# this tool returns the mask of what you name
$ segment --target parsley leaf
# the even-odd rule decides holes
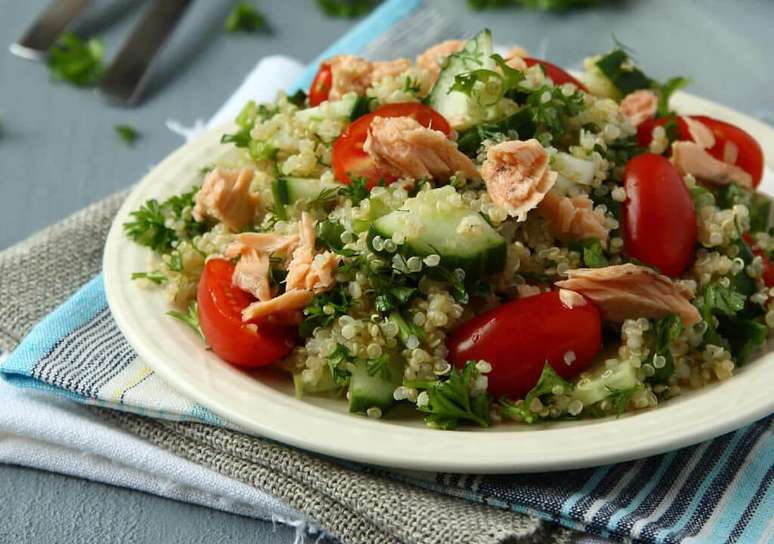
[[[735,358],[738,365],[742,365],[748,361],[752,353],[765,343],[769,331],[766,325],[759,320],[755,319],[721,319],[720,329],[723,336],[728,340],[731,353]]]
[[[150,199],[139,209],[130,213],[134,220],[124,223],[123,227],[127,236],[139,244],[149,247],[157,253],[168,253],[180,239],[178,234],[182,234],[185,238],[190,239],[207,231],[207,224],[196,221],[184,213],[193,208],[195,195],[198,191],[198,187],[194,187],[191,191],[172,197],[161,203],[154,199]],[[183,229],[179,232],[167,226],[167,219],[175,221],[183,220]]]
[[[417,339],[422,339],[425,335],[424,329],[414,324],[407,321],[399,311],[395,311],[390,314],[389,319],[398,326],[398,337],[404,346],[409,345],[409,338],[414,337]]]
[[[331,17],[348,18],[352,18],[359,17],[368,13],[379,3],[379,0],[318,0],[318,4],[325,14]]]
[[[369,376],[375,377],[377,376],[385,380],[391,380],[390,362],[390,358],[389,354],[385,353],[374,359],[367,360],[365,364],[366,370]]]
[[[674,370],[674,360],[670,348],[671,344],[682,334],[683,330],[682,322],[678,316],[674,315],[670,315],[655,322],[654,328],[656,343],[651,361],[655,371],[651,379],[657,383],[666,383],[671,376]],[[659,368],[655,364],[656,357],[663,357],[665,361],[664,365]]]
[[[154,283],[160,285],[167,281],[167,277],[159,271],[150,271],[148,272],[138,272],[132,273],[131,278],[132,280],[145,279]]]
[[[64,32],[51,49],[47,63],[53,79],[64,81],[80,87],[94,86],[102,76],[103,72],[102,60],[104,52],[104,47],[101,41],[97,39],[92,39],[85,41],[72,32]]]
[[[474,394],[472,390],[480,374],[474,362],[468,362],[462,370],[452,369],[447,379],[434,381],[428,380],[407,380],[404,385],[426,392],[429,401],[423,406],[417,406],[417,410],[430,414],[424,419],[428,424],[447,430],[456,428],[461,421],[468,421],[484,427],[490,427],[489,409],[492,399],[485,393]]]
[[[229,33],[244,32],[253,32],[265,29],[267,25],[264,16],[260,13],[248,2],[241,2],[232,9],[225,22],[225,28]]]
[[[307,94],[303,89],[298,89],[294,94],[287,96],[287,100],[291,103],[302,109],[306,102],[307,98]]]
[[[704,335],[705,342],[716,345],[723,346],[727,344],[718,331],[719,320],[715,318],[725,317],[732,318],[745,307],[745,298],[735,290],[729,287],[724,287],[716,283],[713,283],[706,286],[699,300],[699,309],[703,319],[707,324],[707,329]]]
[[[642,385],[638,384],[637,385],[623,389],[619,389],[608,387],[606,388],[609,394],[608,398],[612,401],[614,411],[616,412],[617,417],[620,417],[625,411],[633,395],[642,389]]]
[[[572,249],[575,249],[581,253],[584,265],[589,268],[598,268],[608,266],[609,262],[599,239],[591,237],[571,245]]]
[[[367,184],[367,178],[363,177],[351,177],[351,183],[341,188],[340,191],[341,195],[351,200],[353,206],[359,205],[364,199],[368,197],[369,191]]]
[[[139,133],[133,126],[129,125],[115,125],[114,128],[116,132],[123,142],[127,144],[128,146],[132,146],[139,137]]]
[[[348,370],[342,367],[345,362],[353,362],[352,356],[348,348],[342,344],[337,343],[335,350],[327,358],[329,368],[334,381],[338,385],[346,385],[349,380],[350,374]]]
[[[501,399],[500,403],[503,415],[530,424],[534,423],[540,419],[539,415],[534,413],[530,408],[533,400],[547,394],[553,394],[561,389],[561,393],[566,393],[572,390],[574,386],[559,376],[547,361],[544,365],[541,375],[537,383],[525,396],[523,402],[519,403],[515,403],[507,399]]]
[[[651,88],[652,82],[640,69],[633,65],[627,53],[622,48],[617,48],[602,57],[595,63],[599,69],[622,94],[626,95],[637,90]]]
[[[320,327],[327,327],[340,315],[346,314],[353,302],[345,285],[341,284],[337,284],[335,288],[327,292],[317,294],[303,311],[305,317],[299,326],[299,333],[306,338],[311,336],[315,328]]]
[[[473,158],[475,158],[481,145],[484,140],[493,138],[501,134],[511,137],[525,140],[534,136],[537,128],[532,119],[532,115],[529,109],[524,108],[496,123],[483,123],[475,126],[461,133],[458,139],[458,147],[460,151]]]
[[[691,82],[686,78],[679,76],[668,79],[666,83],[659,85],[659,95],[657,111],[657,117],[664,117],[670,115],[669,102],[672,94],[676,91],[688,85]]]
[[[206,340],[200,326],[198,314],[198,304],[194,301],[189,306],[187,312],[183,313],[175,310],[167,312],[169,316],[180,321],[188,326],[193,330],[204,340]]]

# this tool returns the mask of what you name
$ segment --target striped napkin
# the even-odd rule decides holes
[[[366,488],[386,479],[396,486],[406,484],[505,511],[528,515],[589,534],[648,542],[764,542],[774,540],[774,418],[769,417],[738,431],[705,443],[663,455],[609,466],[564,472],[524,475],[456,475],[384,470],[345,463],[346,478],[363,481]],[[227,423],[204,408],[176,393],[139,359],[119,331],[107,308],[101,277],[97,276],[39,323],[2,365],[1,374],[11,384],[47,392],[77,401],[166,420],[189,421],[220,427]],[[321,56],[339,53],[400,54],[412,44],[415,50],[442,37],[438,17],[420,6],[419,0],[391,0]],[[152,441],[176,451],[161,430],[173,427],[138,423],[133,430]],[[479,534],[478,542],[501,542],[518,537],[515,530],[503,533]],[[222,435],[193,426],[183,426],[181,433]],[[438,533],[416,542],[451,542]],[[212,454],[197,459],[194,452],[180,452],[204,464],[211,462]],[[307,87],[314,68],[310,68],[297,83]],[[397,511],[378,515],[392,515],[394,525],[408,514]],[[5,315],[0,330],[15,318]],[[0,295],[13,299],[14,293],[0,290]],[[283,455],[294,456],[293,450],[285,449]],[[419,45],[414,37],[420,34],[424,40]],[[488,515],[477,509],[480,519]],[[327,475],[319,473],[321,483]],[[382,491],[389,497],[389,487]]]

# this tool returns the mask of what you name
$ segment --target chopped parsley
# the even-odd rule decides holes
[[[390,369],[390,358],[389,354],[385,353],[374,359],[370,359],[365,362],[366,371],[370,377],[379,377],[385,380],[390,380],[392,376]]]
[[[446,380],[407,380],[405,385],[427,393],[427,403],[416,407],[420,411],[429,414],[425,419],[428,424],[445,430],[455,429],[461,422],[469,422],[477,424],[483,427],[489,427],[491,423],[489,414],[491,399],[486,393],[481,392],[475,393],[474,388],[480,374],[474,362],[468,362],[462,370],[453,368]]]
[[[582,259],[585,267],[590,268],[599,268],[608,266],[609,262],[599,239],[593,237],[570,245],[571,247],[581,253]]]
[[[72,32],[64,32],[49,52],[48,65],[53,79],[67,82],[76,86],[83,87],[93,86],[99,81],[103,73],[102,59],[104,54],[104,47],[101,41],[95,38],[85,41]]]
[[[349,371],[344,367],[344,363],[353,362],[353,358],[348,348],[342,344],[337,343],[335,350],[327,358],[329,368],[334,381],[338,385],[345,385],[349,382],[350,375]]]
[[[570,392],[573,388],[572,384],[560,377],[547,361],[546,362],[543,369],[540,377],[537,383],[525,396],[522,403],[516,403],[507,399],[501,399],[500,402],[502,414],[513,419],[519,420],[529,424],[539,421],[540,417],[529,408],[535,399],[547,394],[561,394]]]
[[[159,271],[151,271],[147,272],[138,272],[132,273],[131,278],[133,280],[144,279],[150,281],[155,284],[160,285],[167,281],[167,276]]]
[[[346,18],[354,18],[359,17],[368,13],[376,7],[380,2],[380,0],[317,0],[319,6],[325,14],[331,17]]]
[[[246,33],[254,32],[262,30],[268,26],[265,17],[252,5],[248,2],[243,1],[236,5],[229,14],[225,22],[225,28],[228,32],[233,33],[241,32]]]
[[[686,78],[678,76],[669,79],[663,84],[659,85],[659,97],[657,111],[657,116],[660,117],[670,116],[669,101],[674,92],[688,85],[691,82]]]
[[[345,186],[340,189],[340,194],[345,197],[351,200],[353,206],[359,205],[369,194],[369,190],[367,184],[367,178],[363,177],[351,177],[351,183]]]
[[[656,321],[654,326],[655,338],[655,345],[654,352],[651,358],[651,364],[654,368],[655,372],[651,378],[655,383],[667,383],[674,370],[674,359],[670,349],[671,344],[679,338],[683,331],[683,327],[682,322],[678,316],[671,315]],[[655,362],[658,357],[664,358],[664,364],[657,366]]]
[[[114,126],[114,129],[119,137],[123,142],[129,146],[132,146],[139,137],[139,132],[133,126],[124,124]]]
[[[642,384],[638,384],[629,388],[619,389],[608,387],[607,388],[609,395],[607,398],[611,401],[612,405],[617,417],[620,417],[625,411],[633,395],[642,389]]]
[[[207,231],[207,224],[195,221],[189,214],[194,205],[194,198],[199,189],[195,186],[191,191],[172,197],[161,203],[154,199],[149,200],[137,210],[130,213],[133,219],[123,224],[125,233],[138,244],[146,246],[158,253],[169,253],[180,239],[181,235],[185,239],[190,239]],[[166,223],[170,221],[182,221],[182,227],[179,231],[171,228]]]
[[[317,327],[326,327],[332,324],[338,316],[346,314],[353,302],[345,285],[341,284],[337,284],[335,288],[329,291],[315,295],[311,302],[303,311],[304,315],[304,319],[299,326],[299,333],[304,337],[310,337]]]
[[[200,326],[198,312],[198,305],[194,300],[189,306],[186,312],[175,311],[175,310],[167,312],[167,315],[182,322],[193,330],[205,341],[205,338]]]

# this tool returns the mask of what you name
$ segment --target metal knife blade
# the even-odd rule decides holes
[[[108,99],[124,104],[131,105],[138,101],[146,84],[152,62],[193,0],[157,0],[137,25],[113,62],[108,68],[99,85],[100,92]]]
[[[55,42],[68,25],[91,4],[91,0],[54,0],[32,25],[19,41],[10,45],[10,51],[14,54],[21,57],[35,60],[43,58],[49,49]]]

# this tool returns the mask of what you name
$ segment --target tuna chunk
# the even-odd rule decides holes
[[[197,221],[212,219],[222,222],[233,232],[238,232],[251,225],[254,220],[259,199],[257,195],[250,193],[250,185],[255,172],[247,167],[240,170],[229,170],[218,168],[208,174],[201,188],[196,195],[194,208],[192,214]]]
[[[657,111],[658,102],[658,98],[654,92],[649,90],[637,90],[625,96],[620,104],[620,111],[631,123],[635,127],[647,120],[654,117]]]
[[[327,62],[331,68],[332,84],[329,96],[330,100],[338,100],[344,95],[350,92],[354,92],[359,95],[365,95],[366,91],[371,84],[371,76],[373,68],[372,63],[366,59],[349,55],[342,55],[331,58]]]
[[[609,234],[604,222],[604,213],[594,210],[592,201],[585,195],[579,195],[571,198],[560,195],[553,191],[549,191],[538,206],[538,211],[549,223],[549,227],[555,236],[574,240],[582,240],[593,237],[598,239],[606,246]]]
[[[268,254],[264,253],[260,253],[254,249],[244,246],[244,249],[239,260],[236,265],[232,278],[233,285],[251,294],[261,301],[266,301],[272,298],[270,279],[270,259]]]
[[[306,289],[315,292],[321,292],[332,288],[335,283],[335,271],[338,264],[338,257],[329,251],[315,256],[315,243],[316,237],[314,220],[310,214],[303,212],[299,226],[299,233],[300,241],[298,246],[295,250],[288,266],[288,273],[286,279],[286,286],[288,290]]]
[[[378,166],[396,175],[418,179],[425,177],[431,177],[439,179],[447,179],[458,171],[473,179],[478,176],[474,163],[465,155],[457,149],[457,145],[442,132],[424,127],[411,117],[398,117],[384,118],[376,116],[371,123],[363,149],[373,158]]]
[[[487,152],[487,157],[481,168],[481,175],[486,183],[487,191],[492,201],[498,206],[520,221],[525,220],[528,212],[540,203],[556,182],[557,174],[549,170],[547,152],[537,140],[532,139],[527,141],[513,140],[500,143],[490,147]]]
[[[311,290],[301,289],[292,289],[278,296],[266,301],[261,301],[255,302],[246,307],[242,312],[242,320],[246,322],[259,318],[266,317],[277,314],[301,310],[307,306],[311,301],[314,295]]]
[[[416,66],[427,71],[431,74],[433,83],[437,79],[443,62],[448,56],[459,51],[463,48],[465,42],[461,40],[448,40],[432,46],[416,57]]]
[[[578,269],[569,271],[569,279],[554,283],[558,287],[575,291],[592,300],[600,309],[604,318],[610,321],[622,321],[626,319],[647,318],[661,318],[673,314],[678,315],[687,327],[701,320],[698,310],[690,302],[691,292],[678,284],[648,268],[631,264],[624,264],[592,269]]]
[[[672,162],[682,175],[690,174],[699,179],[718,185],[724,185],[735,183],[743,187],[752,188],[752,179],[749,173],[737,166],[717,159],[698,143],[686,141],[677,141],[672,144]]]

